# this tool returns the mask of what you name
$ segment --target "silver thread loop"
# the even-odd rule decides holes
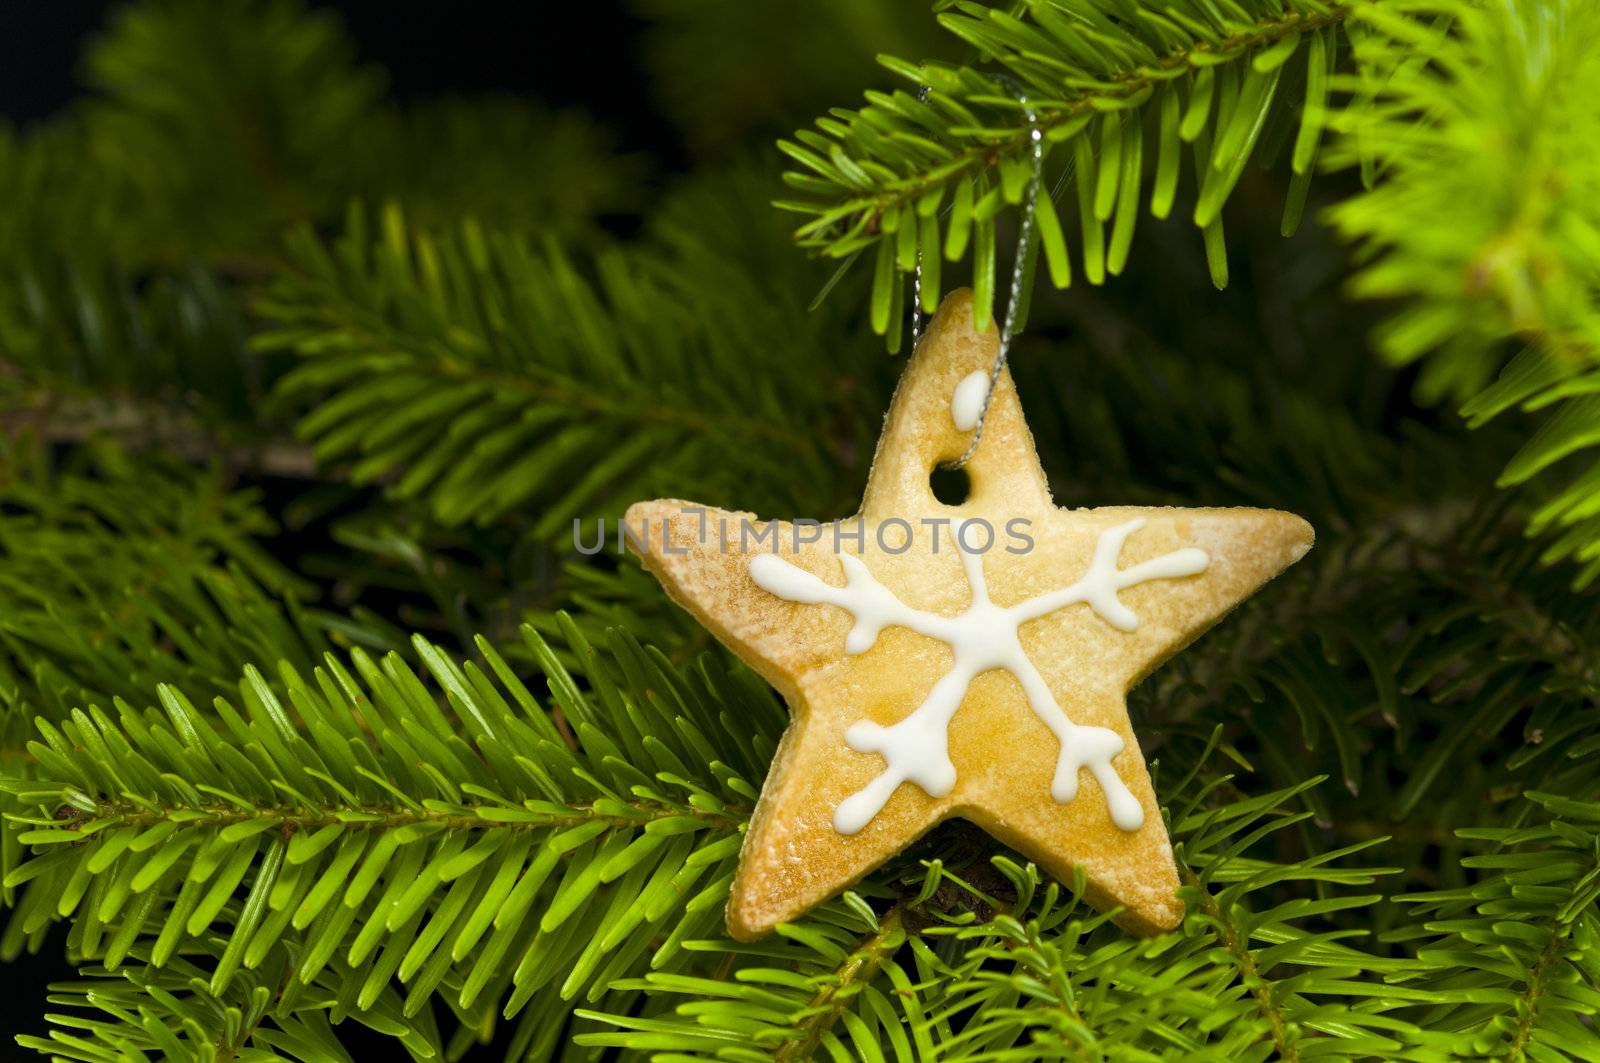
[[[963,454],[945,467],[957,469],[964,467],[974,455],[981,441],[991,400],[1000,375],[1006,364],[1024,282],[1026,263],[1033,234],[1034,214],[1042,179],[1043,137],[1037,118],[1024,93],[1017,92],[1030,128],[1031,174],[1023,200],[1016,255],[1013,264],[1009,299],[999,339],[999,345],[971,443]],[[913,337],[917,335],[919,308],[914,308]],[[915,285],[920,290],[920,249]]]

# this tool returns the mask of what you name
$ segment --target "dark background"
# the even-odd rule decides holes
[[[392,95],[401,100],[423,99],[443,93],[505,92],[539,98],[554,107],[581,106],[618,134],[623,151],[649,151],[664,171],[682,169],[685,155],[670,123],[653,106],[638,48],[643,23],[620,0],[596,0],[562,7],[559,24],[551,18],[538,28],[518,28],[517,22],[534,23],[534,18],[485,19],[465,18],[457,5],[388,3],[377,0],[344,0],[310,4],[339,12],[360,49],[360,58],[387,68]],[[0,112],[17,125],[48,117],[81,90],[74,70],[84,42],[120,4],[99,0],[57,3],[40,0],[6,0],[0,4]],[[580,43],[604,41],[607,58],[602,74],[593,49]]]

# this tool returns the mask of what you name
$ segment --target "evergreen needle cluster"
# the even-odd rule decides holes
[[[66,1061],[683,1060],[1600,1060],[1600,608],[1600,397],[1600,9],[1582,0],[1033,0],[1005,3],[838,0],[796,7],[633,0],[650,93],[690,160],[644,157],[592,116],[503,95],[398,104],[337,19],[294,0],[142,0],[119,10],[86,47],[83,96],[48,121],[0,136],[0,953],[29,1013],[5,1033],[44,1057]],[[1056,497],[1065,504],[1258,504],[1300,512],[1319,529],[1313,555],[1134,692],[1130,703],[1174,843],[1188,917],[1173,934],[1135,940],[975,827],[946,823],[843,895],[753,945],[727,938],[721,914],[746,824],[787,718],[780,699],[682,614],[616,547],[578,552],[635,499],[688,496],[766,516],[836,517],[854,508],[896,372],[870,332],[899,345],[918,272],[923,310],[963,282],[999,318],[1020,225],[1032,229],[1012,364]],[[76,973],[27,999],[36,972],[63,958]]]

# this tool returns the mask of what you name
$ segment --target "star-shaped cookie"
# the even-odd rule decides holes
[[[770,521],[672,499],[635,504],[625,517],[633,546],[670,595],[784,695],[793,712],[748,829],[726,913],[730,934],[750,940],[844,889],[948,816],[966,817],[1062,880],[1083,868],[1087,900],[1136,934],[1170,930],[1183,918],[1172,849],[1124,701],[1130,687],[1311,548],[1314,532],[1303,519],[1273,510],[1122,507],[1064,510],[1054,505],[1008,371],[996,380],[968,471],[971,491],[961,505],[944,505],[929,488],[931,471],[968,451],[997,349],[997,331],[975,331],[970,292],[958,291],[947,297],[904,371],[879,440],[860,515],[826,524]]]

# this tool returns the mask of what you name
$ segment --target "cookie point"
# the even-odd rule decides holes
[[[636,502],[627,507],[622,518],[622,525],[627,528],[649,527],[660,503],[656,500]],[[646,533],[642,542],[622,532],[622,543],[626,550],[643,560],[648,561],[650,552],[649,548],[650,536]]]
[[[731,900],[725,914],[725,926],[730,936],[738,941],[747,943],[755,941],[762,937],[767,931],[763,928],[758,928],[747,922],[737,911]]]
[[[970,309],[973,302],[973,291],[967,287],[957,287],[946,294],[940,302],[937,314],[955,313],[965,309]]]
[[[1119,911],[1112,915],[1112,922],[1127,933],[1139,937],[1153,937],[1176,930],[1182,923],[1186,914],[1185,904],[1177,893],[1177,883],[1174,879],[1170,887],[1151,891],[1130,900]]]
[[[1152,936],[1173,931],[1181,925],[1187,912],[1183,902],[1175,896],[1168,898],[1166,903],[1154,907],[1145,914],[1145,926],[1140,932],[1145,936]]]
[[[1309,522],[1294,513],[1276,510],[1254,510],[1250,519],[1256,530],[1259,545],[1264,554],[1278,560],[1280,571],[1298,562],[1311,550],[1315,542],[1315,530]]]
[[[1309,522],[1294,514],[1284,514],[1285,522],[1284,536],[1287,540],[1287,546],[1291,563],[1297,562],[1309,552],[1315,543],[1315,530]]]

